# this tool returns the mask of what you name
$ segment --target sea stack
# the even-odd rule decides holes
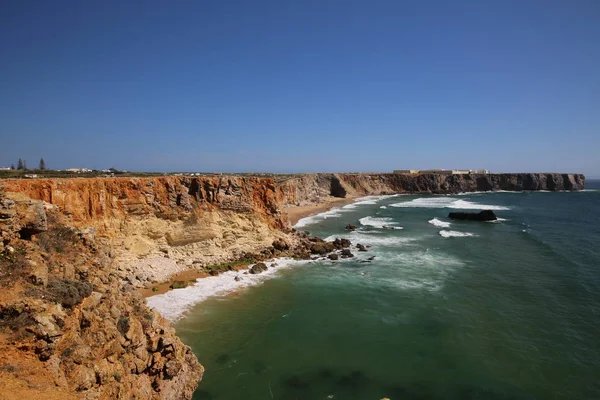
[[[497,216],[495,214],[492,210],[484,210],[477,213],[473,212],[450,212],[447,218],[459,220],[484,221],[492,221],[497,220]]]

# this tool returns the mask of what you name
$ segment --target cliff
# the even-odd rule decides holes
[[[285,203],[291,205],[304,205],[318,203],[324,198],[330,196],[337,197],[358,196],[400,193],[431,194],[447,194],[478,191],[538,191],[542,190],[553,191],[569,191],[584,190],[585,177],[580,174],[532,173],[447,175],[429,174],[412,175],[394,174],[389,174],[308,174],[291,177],[281,182]]]
[[[582,175],[554,174],[434,175],[365,174],[307,174],[267,178],[230,176],[216,177],[179,177],[11,180],[0,181],[0,349],[6,357],[0,363],[0,392],[5,398],[164,399],[189,399],[204,371],[189,348],[182,344],[163,317],[148,309],[136,289],[164,281],[184,270],[205,268],[231,260],[275,256],[289,250],[307,256],[326,245],[292,233],[285,211],[286,207],[320,203],[325,199],[396,193],[448,193],[494,190],[582,190],[585,179]]]

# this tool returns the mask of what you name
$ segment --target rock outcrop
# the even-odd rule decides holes
[[[324,198],[375,195],[398,193],[447,194],[478,191],[537,191],[541,190],[556,191],[570,191],[583,190],[585,183],[585,177],[580,174],[536,173],[476,174],[453,175],[429,174],[410,175],[388,173],[382,174],[346,174],[310,174],[288,177],[280,182],[283,193],[283,199],[286,204],[299,206],[321,202]]]
[[[447,218],[458,220],[484,221],[492,221],[497,220],[497,216],[495,214],[492,210],[483,210],[477,213],[473,212],[450,212]]]
[[[0,191],[0,246],[0,352],[6,356],[0,363],[0,393],[11,393],[12,398],[145,399],[190,399],[204,371],[189,347],[183,344],[159,313],[149,310],[139,295],[127,289],[114,268],[111,242],[75,225],[70,217],[51,204],[29,199],[22,193]],[[25,376],[19,371],[29,371]]]

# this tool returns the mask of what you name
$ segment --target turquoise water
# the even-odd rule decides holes
[[[343,237],[371,246],[368,253],[355,253],[361,261],[376,255],[374,261],[312,262],[281,270],[263,283],[226,297],[211,298],[195,306],[175,326],[182,339],[191,346],[207,370],[194,398],[203,399],[447,399],[600,399],[600,191],[575,193],[500,193],[453,196],[402,196],[370,199],[314,220],[301,228],[323,237]],[[448,207],[493,208],[503,220],[495,223],[451,222],[449,227],[435,226],[447,223]],[[361,228],[350,235],[342,228],[350,222]],[[404,229],[382,229],[375,226],[386,225]],[[598,182],[588,182],[588,188],[599,187]]]

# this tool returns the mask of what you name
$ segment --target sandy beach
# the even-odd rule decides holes
[[[300,219],[317,214],[327,211],[335,207],[340,207],[352,203],[356,196],[342,198],[332,197],[326,198],[323,202],[318,204],[305,206],[293,206],[284,208],[292,225],[295,225]]]

